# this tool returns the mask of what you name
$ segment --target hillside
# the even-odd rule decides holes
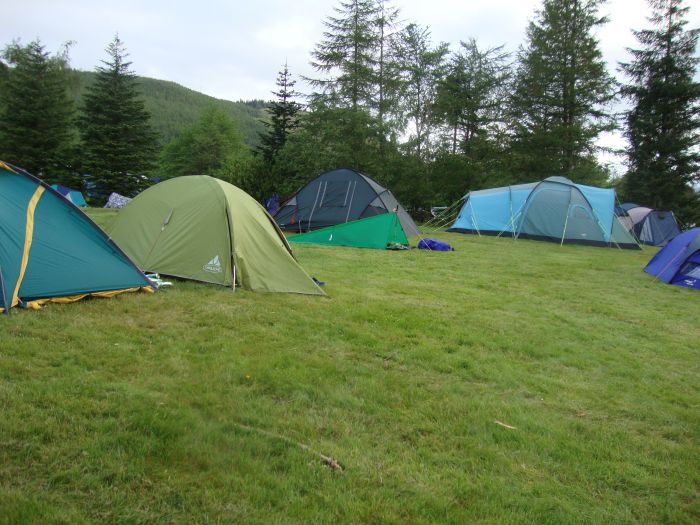
[[[194,123],[207,105],[213,104],[221,109],[238,123],[248,145],[253,146],[258,145],[258,134],[264,127],[259,120],[265,116],[263,101],[234,102],[215,98],[190,89],[173,82],[144,77],[138,77],[140,88],[147,108],[151,114],[153,127],[161,135],[163,145],[173,139],[183,129]],[[72,93],[79,107],[84,90],[93,80],[95,73],[76,70]]]

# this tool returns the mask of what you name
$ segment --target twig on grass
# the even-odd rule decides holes
[[[503,427],[514,430],[518,428],[517,427],[509,425],[498,420],[494,420],[494,423]]]
[[[284,441],[288,443],[296,446],[306,451],[311,453],[319,458],[323,464],[335,470],[343,471],[343,467],[337,460],[330,456],[327,456],[315,450],[303,443],[299,442],[280,434],[275,433],[270,431],[247,425],[241,423],[233,422],[233,425],[244,430],[253,432]]]

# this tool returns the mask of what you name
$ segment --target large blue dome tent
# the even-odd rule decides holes
[[[666,283],[700,290],[700,226],[689,230],[678,235],[656,253],[643,270]]]
[[[565,244],[582,244],[633,249],[639,249],[637,242],[618,220],[615,214],[615,190],[577,184],[564,177],[550,177],[540,182],[474,191],[465,196],[463,205],[456,220],[448,230],[453,232],[511,236],[521,238],[550,241]]]

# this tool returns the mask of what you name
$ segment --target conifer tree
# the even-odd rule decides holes
[[[484,139],[488,139],[497,134],[496,128],[502,123],[505,117],[502,102],[505,96],[505,87],[510,75],[507,53],[503,52],[503,47],[480,49],[475,39],[471,39],[467,42],[461,42],[459,50],[454,53],[448,66],[448,73],[440,83],[438,90],[437,109],[447,128],[449,148],[454,155],[461,148],[466,150],[470,143]]]
[[[597,14],[602,0],[543,0],[542,8],[528,27],[526,48],[521,49],[513,96],[511,101],[512,113],[511,117],[515,140],[513,146],[515,169],[524,179],[531,180],[560,174],[580,182],[601,183],[606,176],[597,164],[595,141],[601,132],[612,129],[614,124],[607,107],[614,97],[614,81],[607,71],[598,42],[592,31],[607,21]]]
[[[16,42],[6,47],[2,55],[7,64],[4,68],[4,79],[0,93],[0,158],[24,168],[40,177],[46,177],[51,181],[60,179],[69,171],[70,151],[73,141],[73,124],[74,106],[68,95],[68,45],[57,55],[51,56],[37,39],[24,47]]]
[[[623,191],[627,199],[657,208],[674,210],[688,221],[700,220],[700,202],[691,187],[691,183],[700,181],[700,84],[693,79],[700,59],[695,54],[699,33],[698,29],[686,29],[688,8],[683,0],[650,0],[652,28],[633,32],[641,47],[637,49],[629,49],[633,60],[620,66],[631,82],[623,88],[623,93],[633,104],[627,113],[625,133],[629,143],[627,150],[629,169],[623,184]]]
[[[150,125],[150,117],[138,92],[136,75],[130,70],[131,62],[126,61],[128,55],[122,42],[117,34],[106,49],[109,58],[96,68],[97,73],[94,83],[88,87],[84,99],[83,115],[80,120],[83,156],[83,168],[91,175],[99,190],[106,195],[112,191],[127,195],[133,195],[149,184],[146,176],[155,165],[157,146],[156,135]]]
[[[445,61],[448,51],[448,45],[442,42],[433,48],[429,29],[420,27],[415,24],[410,24],[402,34],[398,53],[399,69],[402,76],[401,104],[405,115],[412,128],[410,146],[418,159],[425,159],[430,151],[432,130],[436,127],[435,106],[438,87],[445,74]]]
[[[344,0],[335,9],[338,16],[328,18],[324,23],[326,30],[323,35],[323,39],[312,52],[312,65],[319,73],[331,76],[321,79],[310,79],[312,85],[319,88],[337,107],[349,108],[354,111],[371,107],[374,93],[374,69],[376,62],[377,35],[375,29],[376,6],[374,0]]]
[[[298,115],[303,106],[293,99],[299,95],[294,89],[296,82],[292,79],[287,63],[278,74],[276,82],[278,89],[272,93],[277,98],[268,104],[267,109],[270,119],[263,121],[267,133],[260,135],[260,145],[259,150],[266,162],[271,163],[277,154],[284,146],[289,135],[299,126]]]

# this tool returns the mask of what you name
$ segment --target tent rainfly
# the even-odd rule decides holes
[[[649,245],[660,246],[664,245],[681,232],[674,214],[670,211],[659,211],[632,203],[624,203],[615,209],[621,223],[643,243]]]
[[[386,249],[396,245],[408,247],[409,243],[396,213],[388,213],[336,225],[289,237],[288,242],[293,243],[304,243],[356,247],[363,248]]]
[[[391,212],[396,212],[406,235],[410,236],[419,234],[419,229],[410,216],[389,190],[383,187],[366,175],[350,168],[341,168],[324,173],[314,179],[301,189],[290,199],[284,203],[275,215],[275,221],[284,230],[301,233]]]
[[[142,192],[124,207],[117,216],[110,229],[111,236],[133,259],[141,269],[178,277],[228,286],[240,286],[246,290],[326,295],[296,261],[284,236],[266,210],[244,191],[224,181],[207,176],[184,176],[164,181]]]
[[[464,197],[465,202],[456,220],[448,231],[492,235],[501,235],[571,244],[584,244],[588,245],[639,249],[639,245],[618,220],[614,212],[615,190],[576,184],[563,177],[550,177],[540,182],[470,192]]]
[[[108,297],[119,293],[135,291],[154,292],[153,285],[116,244],[107,237],[101,229],[73,204],[49,186],[22,169],[0,162],[0,311],[8,312],[14,305],[35,309],[48,302],[72,302],[88,296]]]
[[[676,236],[654,255],[644,269],[645,272],[655,276],[666,283],[700,290],[700,226],[684,232]]]

